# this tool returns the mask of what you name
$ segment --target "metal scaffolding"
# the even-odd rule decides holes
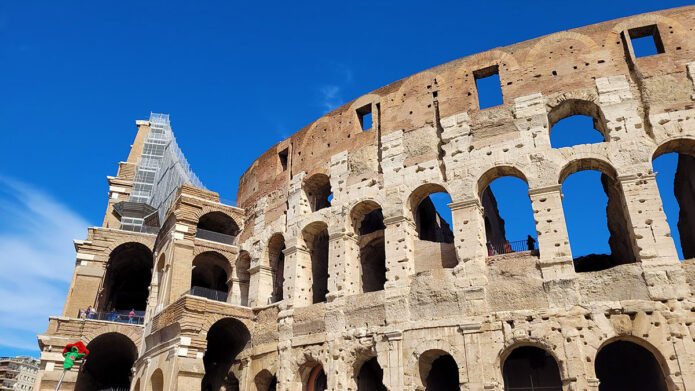
[[[155,209],[158,214],[158,222],[162,222],[169,207],[179,188],[184,184],[190,184],[200,188],[205,188],[202,183],[192,170],[177,143],[172,130],[168,114],[150,113],[150,130],[145,140],[142,153],[137,163],[136,173],[129,201],[133,203],[145,204]],[[149,216],[128,216],[124,222],[122,218],[122,229],[141,231],[145,221]]]

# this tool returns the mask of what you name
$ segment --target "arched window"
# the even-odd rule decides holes
[[[668,391],[665,378],[659,362],[649,350],[633,342],[620,340],[606,344],[598,353],[595,360],[595,367],[596,375],[599,380],[599,391],[631,391],[635,390]]]
[[[430,350],[423,353],[419,359],[419,367],[420,377],[426,391],[460,391],[458,365],[452,356],[445,352],[440,350]]]
[[[310,253],[311,263],[311,295],[313,303],[325,302],[328,291],[328,251],[329,251],[327,226],[325,223],[317,222],[309,225],[303,230],[303,238]]]
[[[277,379],[271,372],[266,369],[264,369],[257,374],[254,379],[255,391],[276,391],[277,387]]]
[[[219,301],[227,301],[228,291],[228,276],[229,264],[228,260],[219,253],[208,251],[200,254],[194,258],[191,282],[191,294]]]
[[[314,174],[309,178],[305,179],[303,187],[312,212],[314,212],[331,206],[332,194],[330,181],[328,176],[324,174]]]
[[[679,259],[686,259],[695,258],[695,140],[672,140],[659,147],[654,155],[653,170],[657,174],[656,179],[664,211],[670,228],[670,232],[679,255]]]
[[[364,363],[361,367],[356,379],[357,387],[357,391],[387,391],[387,388],[383,384],[383,371],[375,356]]]
[[[303,387],[305,391],[325,391],[327,388],[327,378],[324,370],[322,365],[318,363],[313,362],[313,363],[304,364],[302,372],[303,372],[302,377],[304,383],[304,387]]]
[[[575,99],[569,99],[564,101],[550,111],[548,116],[550,127],[550,140],[552,148],[558,148],[569,147],[582,144],[600,143],[606,140],[605,120],[599,107],[594,102]]]
[[[130,385],[131,369],[137,356],[137,349],[134,343],[127,337],[120,333],[113,332],[100,335],[88,343],[87,348],[90,352],[89,359],[84,362],[83,368],[79,371],[75,386],[75,391],[86,391],[121,388],[128,389]]]
[[[206,391],[215,391],[220,390],[223,386],[225,390],[238,389],[238,381],[231,372],[232,366],[237,362],[236,357],[244,348],[250,339],[250,335],[249,331],[245,325],[237,319],[229,318],[225,318],[218,321],[210,327],[207,333],[207,348],[203,357],[205,372],[201,385],[201,390]]]
[[[562,170],[560,178],[563,196],[563,210],[565,215],[576,272],[599,271],[623,264],[634,263],[635,259],[623,194],[614,169],[604,162],[588,159],[582,159],[571,163]]]
[[[153,289],[156,288],[156,291],[152,292],[158,306],[161,305],[164,300],[163,293],[165,289],[164,284],[164,273],[166,262],[165,254],[161,254],[155,268],[154,281],[153,285]]]
[[[271,295],[270,302],[273,303],[283,300],[284,268],[284,258],[285,242],[284,237],[280,234],[276,234],[271,237],[268,246],[268,253],[269,265],[271,269],[273,287]]]
[[[478,182],[479,195],[483,211],[486,239],[486,244],[488,256],[502,254],[535,250],[537,241],[534,217],[530,199],[528,195],[528,186],[525,176],[517,168],[500,166],[492,169],[483,174]]]
[[[458,264],[453,243],[454,237],[452,226],[451,210],[448,206],[451,202],[451,198],[442,186],[434,184],[426,184],[416,189],[409,198],[408,205],[412,214],[418,236],[415,246],[415,267],[417,272],[439,268],[453,268]]]
[[[514,349],[504,361],[503,368],[504,390],[508,391],[537,389],[551,391],[562,391],[562,382],[558,365],[554,357],[541,348],[530,346],[523,346]]]
[[[359,204],[353,208],[351,215],[355,232],[359,239],[361,280],[362,284],[362,292],[370,292],[383,290],[386,279],[385,251],[383,214],[379,205],[372,201],[366,201]]]
[[[235,265],[235,275],[234,284],[235,284],[233,304],[244,306],[248,306],[248,295],[249,291],[250,275],[249,271],[250,267],[250,256],[247,251],[242,251],[237,258]]]
[[[232,217],[229,216],[222,212],[217,211],[208,213],[200,217],[197,225],[196,236],[198,238],[228,244],[234,244],[239,233],[239,227]]]
[[[127,311],[134,310],[139,312],[146,309],[149,287],[152,280],[153,256],[149,248],[142,244],[133,242],[120,245],[110,253],[98,306],[99,311]]]
[[[164,379],[162,370],[158,368],[153,373],[150,378],[150,383],[148,389],[148,391],[164,391]]]

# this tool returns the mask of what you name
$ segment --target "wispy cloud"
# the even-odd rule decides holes
[[[336,63],[331,63],[330,66],[334,75],[333,82],[331,83],[321,85],[318,87],[319,99],[319,105],[327,112],[336,108],[345,103],[343,96],[343,92],[344,88],[353,83],[353,73],[351,69],[344,64]]]
[[[29,185],[0,175],[0,346],[3,352],[13,351],[9,348],[38,351],[35,335],[46,331],[48,316],[61,314],[74,267],[75,253],[71,240],[85,236],[88,222],[79,215],[40,190]]]

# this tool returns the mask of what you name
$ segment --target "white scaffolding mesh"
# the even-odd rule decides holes
[[[200,188],[204,188],[203,184],[193,172],[177,144],[171,128],[168,114],[150,113],[150,131],[144,143],[142,154],[137,164],[136,173],[130,198],[131,202],[145,203],[155,208],[159,216],[159,221],[163,222],[164,216],[180,186],[184,184],[190,184]]]

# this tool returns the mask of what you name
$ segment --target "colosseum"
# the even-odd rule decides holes
[[[358,98],[315,121],[265,152],[246,171],[240,180],[235,206],[204,188],[187,164],[171,130],[168,115],[152,114],[149,120],[137,121],[137,132],[126,161],[119,163],[117,175],[108,177],[108,200],[103,225],[89,228],[85,240],[74,240],[77,261],[62,315],[49,317],[48,330],[37,337],[42,358],[35,390],[54,390],[63,372],[61,351],[66,344],[81,339],[92,352],[85,361],[65,374],[61,390],[695,390],[695,5],[645,14],[566,31],[459,59],[400,80]],[[607,214],[611,252],[597,263],[573,258],[562,204],[562,186],[568,176],[586,170],[599,171],[608,201]],[[521,179],[528,185],[537,239],[507,238],[490,183],[506,175]],[[669,152],[679,154],[675,189],[680,204],[679,232],[685,260],[680,262],[657,187],[652,160]],[[602,142],[554,148],[549,140],[552,126],[569,116],[591,116]],[[497,74],[503,103],[492,107],[481,107],[477,81]],[[451,225],[442,220],[430,198],[433,193],[448,193]],[[632,42],[642,38],[652,39],[656,53],[637,56]],[[508,240],[525,239],[513,249]]]

